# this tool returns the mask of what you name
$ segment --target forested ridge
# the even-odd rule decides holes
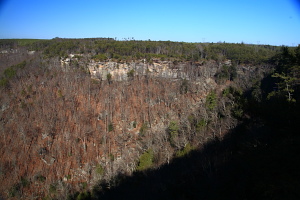
[[[0,177],[5,184],[0,185],[0,193],[3,198],[67,199],[299,199],[299,150],[299,95],[300,47],[278,47],[266,45],[233,44],[223,43],[191,43],[164,41],[119,41],[109,38],[69,39],[55,38],[51,40],[0,40],[1,60],[0,78],[1,102]],[[139,74],[134,71],[127,73],[128,79],[124,81],[117,81],[107,76],[107,80],[98,80],[92,79],[87,67],[90,62],[115,62],[119,63],[142,62],[148,68],[158,62],[167,62],[172,70],[178,71],[177,65],[184,63],[184,71],[190,74],[186,79],[178,78],[164,78],[152,76],[149,70]],[[76,55],[67,67],[60,62],[71,54]]]
[[[230,43],[193,43],[164,41],[145,41],[131,40],[119,41],[109,38],[73,39],[55,38],[51,40],[0,40],[0,47],[11,48],[19,45],[35,51],[42,50],[45,57],[66,56],[70,53],[85,54],[89,54],[100,60],[114,59],[120,61],[142,59],[146,58],[149,62],[153,58],[158,58],[167,60],[188,61],[196,62],[205,59],[212,59],[218,61],[229,59],[238,64],[258,64],[266,62],[280,50],[280,47],[265,45],[256,45],[240,43],[236,44]]]

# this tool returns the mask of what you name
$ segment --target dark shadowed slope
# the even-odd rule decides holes
[[[136,173],[131,177],[117,177],[115,181],[120,182],[117,187],[110,189],[105,189],[109,186],[103,183],[95,187],[94,194],[94,198],[99,199],[299,199],[300,197],[300,170],[300,161],[299,157],[300,147],[300,137],[291,130],[275,130],[269,127],[263,126],[256,122],[248,121],[239,126],[222,141],[215,140],[210,142],[201,150],[192,152],[191,154],[183,158],[175,159],[171,164],[163,166],[156,170]]]

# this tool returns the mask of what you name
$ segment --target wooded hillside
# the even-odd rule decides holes
[[[190,185],[198,180],[191,180],[193,175],[206,177],[201,184],[212,187],[211,191],[198,192],[205,198],[214,199],[213,191],[226,194],[222,186],[231,180],[216,171],[229,171],[232,175],[231,160],[235,155],[239,164],[256,158],[252,154],[244,160],[242,156],[253,149],[254,145],[262,148],[271,141],[280,141],[282,131],[277,131],[275,139],[269,133],[277,128],[289,131],[289,136],[283,136],[288,145],[299,140],[289,140],[299,126],[297,114],[299,110],[299,85],[300,47],[294,48],[266,46],[265,45],[189,43],[164,41],[116,41],[112,39],[97,38],[89,39],[64,39],[56,38],[52,40],[0,40],[1,59],[0,80],[0,135],[0,177],[3,182],[0,187],[0,193],[5,198],[19,199],[40,198],[59,199],[120,198],[117,193],[128,183],[128,188],[136,186],[136,180],[146,192],[155,185],[162,195],[157,198],[174,198],[172,191],[179,189],[167,180],[172,176],[164,171],[182,169],[181,178],[173,181],[184,179],[189,183],[186,192],[180,188],[178,198],[197,199],[196,189]],[[119,81],[109,78],[102,80],[92,79],[87,68],[90,62],[116,62],[120,63],[139,62],[144,59],[144,67],[154,66],[154,62],[168,61],[171,70],[178,71],[178,65],[184,63],[184,70],[189,74],[188,79],[154,77],[149,70],[142,74],[128,73],[127,81]],[[264,189],[269,191],[270,195],[277,194],[277,189],[258,187],[257,194],[259,198]],[[66,66],[60,62],[71,54],[77,55]],[[270,152],[263,150],[262,158],[272,155],[277,143],[273,143]],[[183,164],[187,158],[187,163],[196,162],[189,174],[189,165]],[[297,192],[288,185],[288,191]],[[146,179],[148,173],[153,182]],[[166,180],[157,180],[158,175]]]

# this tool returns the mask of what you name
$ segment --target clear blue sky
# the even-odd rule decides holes
[[[70,38],[105,37],[115,37],[119,40],[130,37],[139,40],[165,40],[191,42],[217,42],[221,41],[237,43],[242,42],[246,43],[278,45],[300,45],[300,0],[294,0],[173,0],[76,0],[0,0],[0,38],[33,38],[50,39],[55,37]]]

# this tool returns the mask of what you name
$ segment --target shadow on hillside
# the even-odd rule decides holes
[[[149,170],[145,172],[136,172],[130,177],[119,176],[115,180],[118,186],[108,189],[106,185],[102,183],[95,187],[93,191],[94,198],[99,199],[190,199],[296,199],[300,199],[300,163],[299,161],[300,139],[299,135],[286,132],[287,130],[282,130],[276,131],[263,125],[258,122],[248,121],[238,126],[221,141],[217,139],[208,143],[200,150],[191,152],[188,156],[175,159],[169,165],[165,165],[155,170]]]

